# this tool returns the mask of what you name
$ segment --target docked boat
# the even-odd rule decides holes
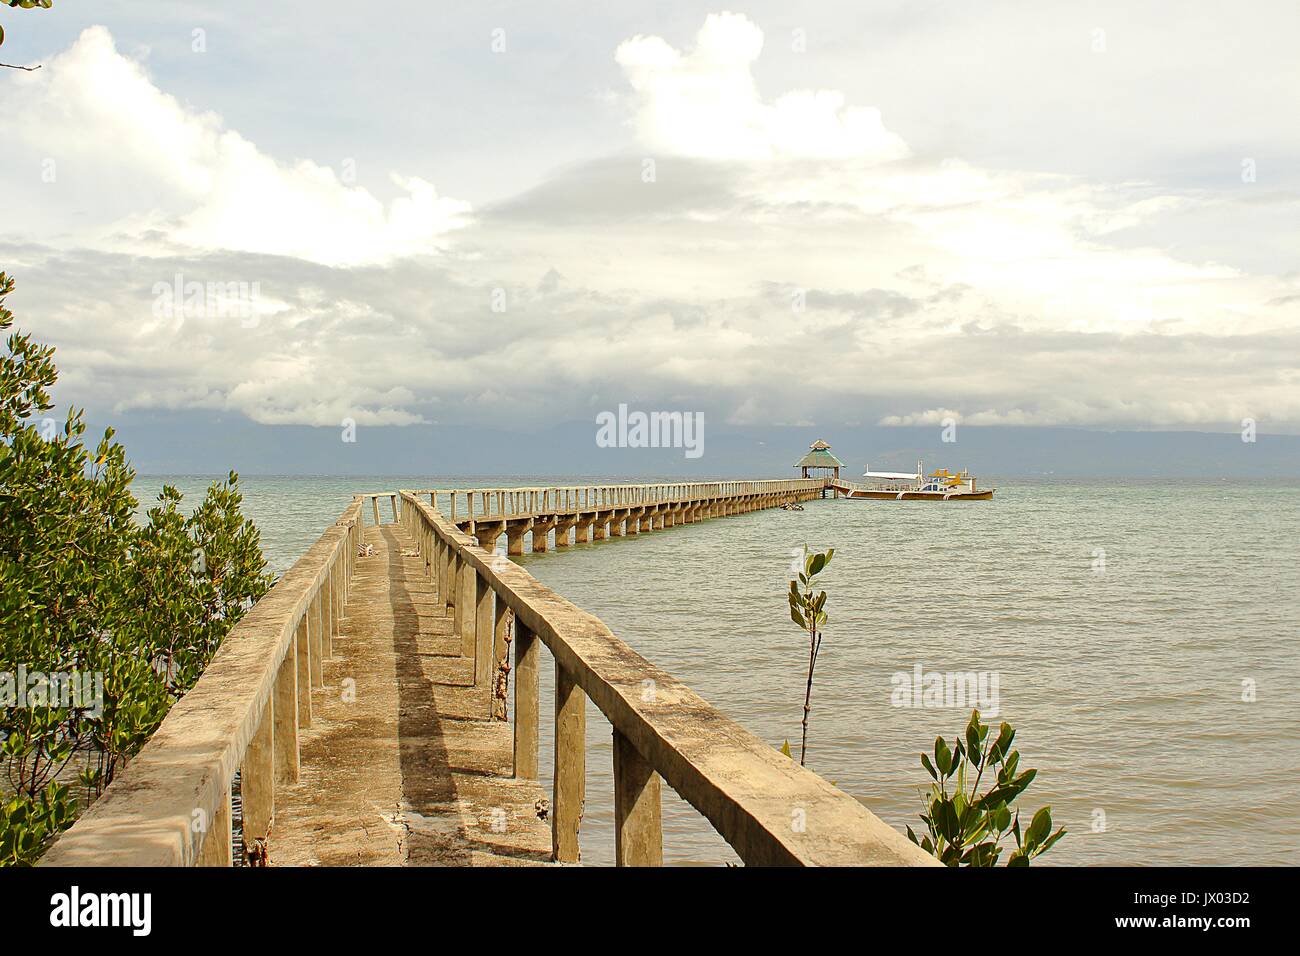
[[[861,481],[853,482],[836,478],[830,480],[830,485],[841,497],[894,500],[965,501],[991,499],[996,488],[977,488],[977,479],[966,471],[951,472],[946,469],[937,469],[929,474],[925,474],[922,462],[918,462],[916,473],[872,471],[868,464]]]

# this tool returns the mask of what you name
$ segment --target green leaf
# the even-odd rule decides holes
[[[994,744],[991,752],[995,762],[1001,762],[1005,757],[1015,736],[1015,731],[1013,727],[1004,721],[1000,727],[999,734]]]
[[[937,803],[935,809],[937,813],[937,821],[940,832],[949,843],[960,843],[961,831],[961,822],[956,809],[951,800],[941,797]]]
[[[978,728],[975,724],[969,724],[966,729],[966,751],[971,757],[972,763],[978,764],[979,756],[981,753],[980,740]]]
[[[1066,834],[1065,828],[1061,828],[1042,844],[1035,855],[1041,855],[1046,852],[1058,841]]]
[[[1028,849],[1032,850],[1045,840],[1050,832],[1052,824],[1050,806],[1039,809],[1034,816],[1025,834],[1025,844]]]
[[[920,756],[921,763],[933,779],[938,780],[938,775],[934,767],[928,754],[922,753]]]
[[[1003,764],[1003,769],[1008,779],[1013,778],[1018,767],[1020,756],[1018,751],[1012,751]]]
[[[1013,791],[1011,798],[1012,800],[1027,788],[1036,776],[1036,769],[1031,769],[1026,771],[1015,779],[1009,788]]]
[[[785,740],[780,748],[780,752],[787,757],[792,759],[792,755],[788,739]]]
[[[936,765],[943,776],[950,775],[952,768],[952,754],[950,749],[943,737],[938,737],[935,742],[935,748],[934,752]]]

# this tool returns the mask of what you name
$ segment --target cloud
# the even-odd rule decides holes
[[[928,425],[933,426],[943,425],[949,422],[960,422],[962,418],[961,414],[955,410],[943,408],[944,409],[933,409],[901,415],[890,415],[882,417],[878,424],[892,427]]]
[[[696,36],[694,49],[683,55],[658,36],[637,36],[620,44],[614,56],[638,98],[637,127],[646,144],[680,155],[715,159],[758,160],[798,158],[892,160],[908,156],[907,144],[884,127],[879,110],[872,107],[846,107],[843,93],[833,90],[798,90],[788,92],[769,102],[762,99],[751,71],[763,48],[763,32],[745,16],[732,13],[709,14]]]
[[[540,269],[500,286],[507,269],[503,252],[476,263],[429,260],[342,269],[242,252],[178,259],[114,255],[88,249],[72,253],[0,244],[0,259],[24,262],[11,303],[22,327],[57,345],[62,377],[55,396],[106,411],[205,409],[267,423],[339,427],[345,417],[364,425],[430,423],[527,427],[577,420],[627,401],[632,407],[705,411],[707,420],[747,423],[875,421],[885,424],[939,425],[950,416],[965,426],[985,424],[1060,424],[1138,427],[1238,422],[1245,416],[1270,424],[1300,421],[1300,393],[1292,386],[1300,329],[1235,335],[1091,332],[1036,328],[985,310],[983,318],[955,325],[947,298],[930,296],[920,276],[898,281],[911,295],[809,288],[803,313],[772,282],[711,300],[594,288],[568,266]],[[178,273],[201,281],[216,276],[263,276],[260,298],[270,305],[253,325],[201,312],[161,321],[154,314],[151,286]],[[507,312],[491,311],[493,289],[506,288]]]
[[[365,189],[345,183],[338,172],[306,159],[286,163],[269,156],[211,112],[197,112],[156,87],[141,64],[120,53],[106,27],[88,27],[70,48],[51,59],[43,69],[14,79],[18,94],[6,111],[5,193],[38,193],[37,206],[26,211],[37,227],[34,237],[103,248],[133,248],[144,254],[166,248],[238,250],[294,257],[334,265],[383,262],[400,256],[438,251],[445,234],[466,224],[470,204],[438,195],[432,184],[415,176],[391,176],[400,193],[387,207]]]
[[[618,47],[641,140],[636,149],[568,164],[525,192],[485,204],[474,217],[418,178],[397,178],[401,196],[387,206],[326,168],[274,158],[213,116],[182,105],[115,50],[105,30],[89,30],[18,98],[14,160],[0,170],[7,201],[0,258],[21,283],[12,303],[23,326],[59,348],[59,398],[108,409],[202,409],[267,423],[400,425],[427,422],[524,427],[581,419],[625,401],[634,407],[704,411],[709,421],[748,423],[876,421],[885,424],[1064,424],[1094,426],[1216,426],[1251,417],[1275,427],[1300,426],[1295,356],[1300,353],[1300,279],[1186,254],[1196,213],[1213,206],[1215,234],[1246,235],[1245,203],[1138,183],[1091,183],[1045,171],[986,169],[961,159],[910,155],[861,126],[847,96],[821,90],[792,114],[760,96],[752,72],[763,45],[759,28],[739,15],[714,15],[685,53],[656,38],[636,37]],[[258,285],[254,324],[212,315],[156,315],[154,286],[184,280]],[[57,183],[31,184],[43,156],[57,157]],[[645,148],[656,158],[656,177],[643,177]]]
[[[524,192],[481,209],[477,219],[487,225],[525,224],[554,229],[625,223],[632,221],[698,220],[715,219],[745,205],[748,200],[737,193],[735,170],[722,163],[685,157],[664,157],[656,160],[654,183],[643,181],[643,157],[619,155],[575,164],[553,172],[544,182]]]
[[[689,52],[681,53],[660,37],[639,36],[620,44],[615,56],[635,94],[637,132],[645,146],[676,157],[712,161],[712,166],[663,171],[653,188],[634,190],[629,174],[618,192],[648,207],[656,198],[671,204],[702,176],[729,181],[710,204],[698,199],[692,209],[695,223],[739,216],[803,239],[801,224],[810,221],[856,248],[817,248],[815,256],[782,250],[785,269],[814,274],[789,278],[789,285],[839,286],[847,295],[876,285],[876,294],[900,294],[886,285],[893,273],[919,262],[946,288],[972,291],[949,310],[955,323],[994,309],[1034,328],[1134,333],[1162,327],[1213,334],[1266,330],[1277,320],[1255,308],[1261,297],[1278,298],[1279,284],[1212,261],[1181,261],[1162,248],[1125,243],[1123,233],[1202,203],[1197,195],[1160,192],[1144,184],[1094,184],[1036,171],[983,169],[957,158],[912,158],[905,143],[880,125],[878,111],[843,107],[847,97],[835,90],[788,93],[768,103],[759,94],[752,70],[763,48],[763,31],[743,15],[724,13],[708,16]]]

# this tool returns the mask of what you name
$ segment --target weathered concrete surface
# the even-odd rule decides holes
[[[271,865],[516,865],[550,861],[550,823],[538,817],[538,802],[550,797],[534,782],[511,779],[513,741],[510,723],[488,720],[490,686],[472,687],[474,660],[461,656],[462,642],[420,559],[410,554],[413,543],[398,525],[365,528],[366,541],[375,547],[374,556],[358,558],[333,657],[324,662],[325,690],[315,695],[311,727],[301,732],[301,768],[299,782],[278,790],[270,846]]]

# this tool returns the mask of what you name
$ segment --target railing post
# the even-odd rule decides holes
[[[296,664],[297,723],[299,728],[310,727],[312,714],[311,699],[311,664],[310,609],[308,609],[298,623],[294,640]]]
[[[274,721],[273,738],[275,781],[277,785],[291,784],[298,780],[300,767],[300,756],[298,740],[297,666],[296,655],[297,636],[291,639],[286,655],[277,672],[274,690],[273,717]]]
[[[514,643],[515,700],[514,751],[514,777],[524,779],[536,779],[538,775],[539,699],[539,674],[540,642],[528,627],[516,617]]]
[[[322,658],[333,657],[333,652],[332,646],[334,625],[333,591],[332,586],[333,574],[331,569],[327,568],[324,580],[321,585],[319,590],[321,602],[322,630]]]
[[[474,659],[477,642],[476,625],[477,592],[476,571],[472,564],[462,557],[458,557],[458,587],[456,595],[456,631],[461,635],[461,657]]]
[[[375,495],[371,497],[372,502],[374,519],[374,523],[376,527],[380,527],[380,520],[378,504],[378,499]]]
[[[345,583],[345,598],[350,595],[352,584],[352,577],[357,559],[357,550],[362,540],[361,521],[359,513],[357,519],[350,529],[347,572]]]
[[[319,591],[311,598],[309,614],[309,629],[311,637],[310,642],[311,685],[313,689],[323,688],[323,663],[324,645],[322,603]]]
[[[449,585],[447,603],[453,614],[453,634],[459,636],[462,632],[465,607],[462,598],[462,560],[454,548],[449,545],[450,552],[449,559],[448,581]]]
[[[579,834],[585,799],[585,723],[586,695],[557,660],[555,667],[555,740],[553,796],[551,807],[552,827],[552,853],[554,861],[575,863],[580,860]]]
[[[659,777],[628,738],[615,728],[613,732],[613,756],[616,863],[620,866],[662,866],[661,790]]]
[[[495,600],[492,687],[492,718],[502,722],[508,719],[507,708],[507,698],[510,668],[510,653],[512,615],[509,606],[501,596],[497,595]]]
[[[444,616],[446,611],[452,604],[451,548],[441,537],[437,537],[437,582],[438,598],[441,602]]]
[[[224,794],[208,824],[196,861],[196,866],[213,867],[230,867],[232,863],[232,822],[230,786],[228,782],[224,789]]]
[[[242,814],[242,842],[246,859],[257,853],[262,856],[262,862],[266,862],[267,848],[274,810],[274,756],[273,752],[274,698],[269,697],[263,708],[259,725],[245,752],[240,775]]]
[[[352,556],[355,550],[352,543],[352,531],[350,527],[346,527],[340,555],[339,566],[340,571],[339,580],[339,598],[341,606],[346,605],[350,580],[351,564]]]
[[[336,637],[340,635],[344,606],[344,589],[343,584],[345,577],[345,571],[346,563],[344,554],[341,552],[332,564],[330,573],[333,597],[332,606],[334,614],[334,633]]]
[[[340,549],[331,566],[331,574],[335,627],[335,634],[337,637],[341,629],[344,601],[344,581],[346,577],[346,547],[347,543],[346,539],[340,543]]]
[[[492,714],[494,659],[493,647],[494,631],[493,601],[494,593],[486,577],[480,574],[470,565],[475,587],[475,611],[474,686],[482,691],[482,698],[485,702],[485,716],[490,718]]]

